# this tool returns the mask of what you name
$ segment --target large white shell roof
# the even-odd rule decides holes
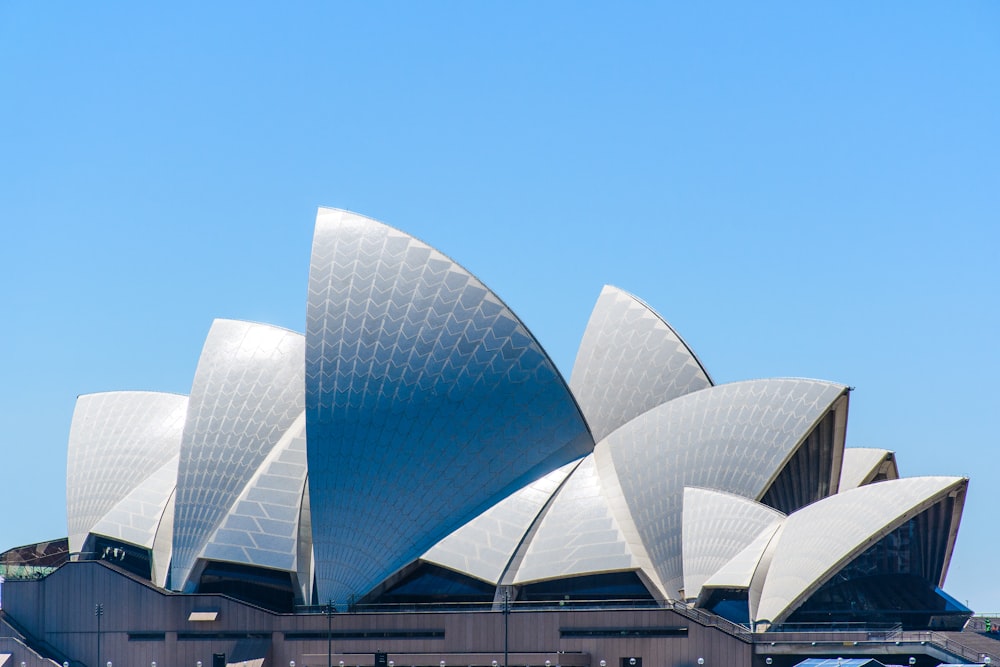
[[[683,586],[681,513],[684,487],[695,486],[725,491],[758,501],[811,430],[848,389],[842,385],[813,380],[777,379],[749,381],[720,385],[683,396],[653,408],[612,433],[597,446],[609,449],[628,507],[669,596],[676,597]]]
[[[471,273],[441,253],[409,235],[371,219],[343,211],[321,208],[317,216],[310,271],[307,319],[307,418],[312,519],[319,599],[343,599],[364,594],[466,522],[518,488],[591,451],[594,443],[574,400],[551,360],[514,313]]]

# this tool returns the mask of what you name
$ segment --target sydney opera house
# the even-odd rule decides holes
[[[716,384],[687,342],[652,308],[624,290],[606,286],[597,298],[568,383],[523,323],[500,298],[458,263],[406,233],[348,211],[319,209],[312,250],[304,334],[263,324],[217,319],[208,332],[188,396],[132,390],[79,396],[68,437],[67,541],[12,549],[3,556],[0,664],[139,665],[470,666],[668,667],[672,665],[796,665],[807,657],[880,655],[885,663],[930,665],[976,660],[954,637],[973,613],[942,590],[957,534],[969,479],[949,476],[901,478],[893,451],[846,446],[850,387],[822,380],[783,378]]]

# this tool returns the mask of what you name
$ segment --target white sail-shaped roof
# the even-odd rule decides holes
[[[196,582],[188,581],[197,560],[225,519],[235,509],[239,514],[248,511],[245,505],[236,506],[247,486],[278,444],[288,441],[290,429],[301,422],[304,406],[304,340],[303,335],[272,326],[231,320],[215,320],[208,334],[194,378],[181,450],[176,498],[171,581],[174,588],[193,587]],[[290,511],[274,518],[288,534],[295,534],[299,513]],[[293,486],[280,491],[301,496],[301,483],[297,489]]]
[[[711,386],[712,380],[693,352],[665,320],[638,298],[616,287],[604,286],[593,310],[578,351],[570,382],[570,386],[591,428],[594,438],[598,441],[620,426],[651,408],[679,396]]]
[[[779,624],[825,582],[850,561],[890,532],[929,507],[951,495],[961,498],[955,515],[960,512],[968,479],[955,477],[919,477],[894,480],[864,486],[831,496],[791,514],[785,521],[776,543],[755,614],[757,623]],[[938,536],[942,540],[953,542],[958,521],[951,521],[950,534]]]
[[[568,388],[544,350],[517,317],[495,294],[459,264],[413,237],[374,220],[344,211],[321,209],[317,216],[310,272],[307,324],[307,418],[313,537],[319,600],[361,597],[466,522],[521,487],[592,451],[593,440]]]
[[[69,436],[67,468],[67,517],[70,552],[80,552],[89,533],[103,534],[151,549],[155,533],[173,488],[174,479],[170,477],[169,468],[175,469],[188,402],[187,396],[163,393],[123,391],[83,395],[77,399]]]
[[[898,479],[899,475],[894,453],[888,450],[871,448],[845,448],[839,490],[844,491],[871,483],[873,479]]]
[[[422,560],[441,566],[496,585],[506,569],[518,546],[542,509],[578,463],[574,462],[561,467],[509,496],[448,536],[422,556]]]
[[[633,553],[625,534],[612,511],[593,456],[588,456],[576,469],[556,495],[533,535],[512,583],[519,585],[544,580],[607,572],[650,569],[648,560],[644,561]]]
[[[608,447],[630,512],[669,596],[676,599],[683,585],[681,512],[684,486],[694,486],[722,490],[759,501],[813,429],[830,411],[847,390],[846,386],[813,380],[778,379],[749,381],[716,386],[680,397],[655,407],[610,434],[597,448]]]
[[[206,543],[198,557],[203,559],[249,564],[291,572],[298,572],[298,526],[303,493],[307,475],[305,419],[304,411],[275,445],[246,485],[219,526]],[[307,599],[309,582],[299,582],[307,587],[298,592],[302,599]]]
[[[684,588],[686,599],[698,598],[704,582],[749,545],[754,542],[765,529],[776,526],[786,515],[771,508],[744,497],[716,490],[688,487],[684,489],[682,517]]]
[[[112,509],[90,530],[92,534],[110,537],[119,541],[142,546],[152,551],[152,580],[159,585],[165,585],[170,555],[170,547],[173,518],[173,502],[179,456],[175,456],[147,478]]]
[[[712,588],[739,589],[749,589],[756,574],[760,573],[762,560],[769,543],[780,528],[782,521],[777,521],[765,527],[745,548],[736,554],[702,583],[699,598],[703,598],[706,591]]]

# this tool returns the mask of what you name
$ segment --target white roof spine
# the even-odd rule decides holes
[[[784,514],[766,506],[741,496],[714,490],[686,487],[683,496],[683,561],[685,598],[698,598],[703,584],[711,576],[756,539],[763,530],[784,519]]]
[[[844,386],[815,380],[778,379],[748,381],[716,386],[678,398],[651,409],[609,435],[600,445],[607,445],[632,516],[669,596],[675,599],[683,585],[681,508],[685,485],[722,490],[758,501],[813,427],[848,388]]]
[[[665,320],[635,296],[612,286],[605,286],[596,303],[579,347],[570,382],[573,391],[597,441],[648,409],[682,395],[712,386],[712,380],[693,352]]]
[[[829,497],[795,512],[785,520],[763,586],[755,621],[779,624],[835,573],[870,546],[903,523],[953,493],[963,494],[968,479],[952,477],[920,477],[887,481],[877,484],[864,486]],[[942,538],[951,542],[951,536],[945,534]]]
[[[193,587],[194,583],[187,581],[198,556],[258,469],[304,411],[304,338],[300,334],[267,325],[228,320],[216,320],[209,331],[195,375],[181,449],[176,498],[171,581],[174,588]]]
[[[540,345],[510,309],[466,269],[419,240],[376,221],[343,211],[321,209],[317,216],[310,274],[307,326],[307,423],[313,534],[319,599],[341,600],[365,594],[476,515],[528,483],[593,450],[593,440],[566,384]]]
[[[520,543],[540,512],[578,462],[573,462],[560,468],[509,496],[448,536],[423,555],[421,559],[484,581],[497,585]]]
[[[69,435],[67,470],[67,517],[70,552],[79,552],[88,534],[109,512],[178,454],[188,401],[186,396],[162,393],[125,391],[82,395],[77,400]],[[143,508],[131,507],[127,511],[143,513],[144,509],[153,512],[151,504]],[[155,522],[159,520],[159,515],[150,514],[147,518]],[[161,500],[166,503],[173,485]]]

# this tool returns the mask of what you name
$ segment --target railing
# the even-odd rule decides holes
[[[701,609],[695,608],[681,602],[646,600],[581,600],[529,601],[520,600],[508,602],[511,613],[530,611],[634,609],[664,608],[670,609],[703,626],[712,627],[749,643],[754,635],[748,627],[734,623],[724,618]],[[477,602],[421,603],[368,604],[346,603],[332,603],[332,610],[326,605],[295,606],[294,612],[298,614],[357,613],[478,613],[499,612],[503,611],[503,603],[494,601]]]
[[[0,621],[8,626],[21,637],[6,637],[21,644],[39,656],[51,660],[57,664],[62,665],[68,664],[72,667],[84,667],[84,663],[69,658],[49,643],[29,633],[11,616],[0,610]]]
[[[702,625],[718,629],[732,636],[747,642],[753,642],[753,633],[749,628],[735,623],[715,614],[675,601],[667,601],[664,605],[692,620]]]
[[[981,632],[1000,633],[1000,612],[995,613],[983,613],[970,617],[966,624],[965,629],[970,631]],[[987,620],[990,624],[987,630]]]
[[[958,655],[963,658],[977,662],[986,654],[995,659],[995,655],[984,653],[955,640],[948,636],[934,631],[902,631],[896,640],[901,644],[930,644],[938,647],[954,655]]]

